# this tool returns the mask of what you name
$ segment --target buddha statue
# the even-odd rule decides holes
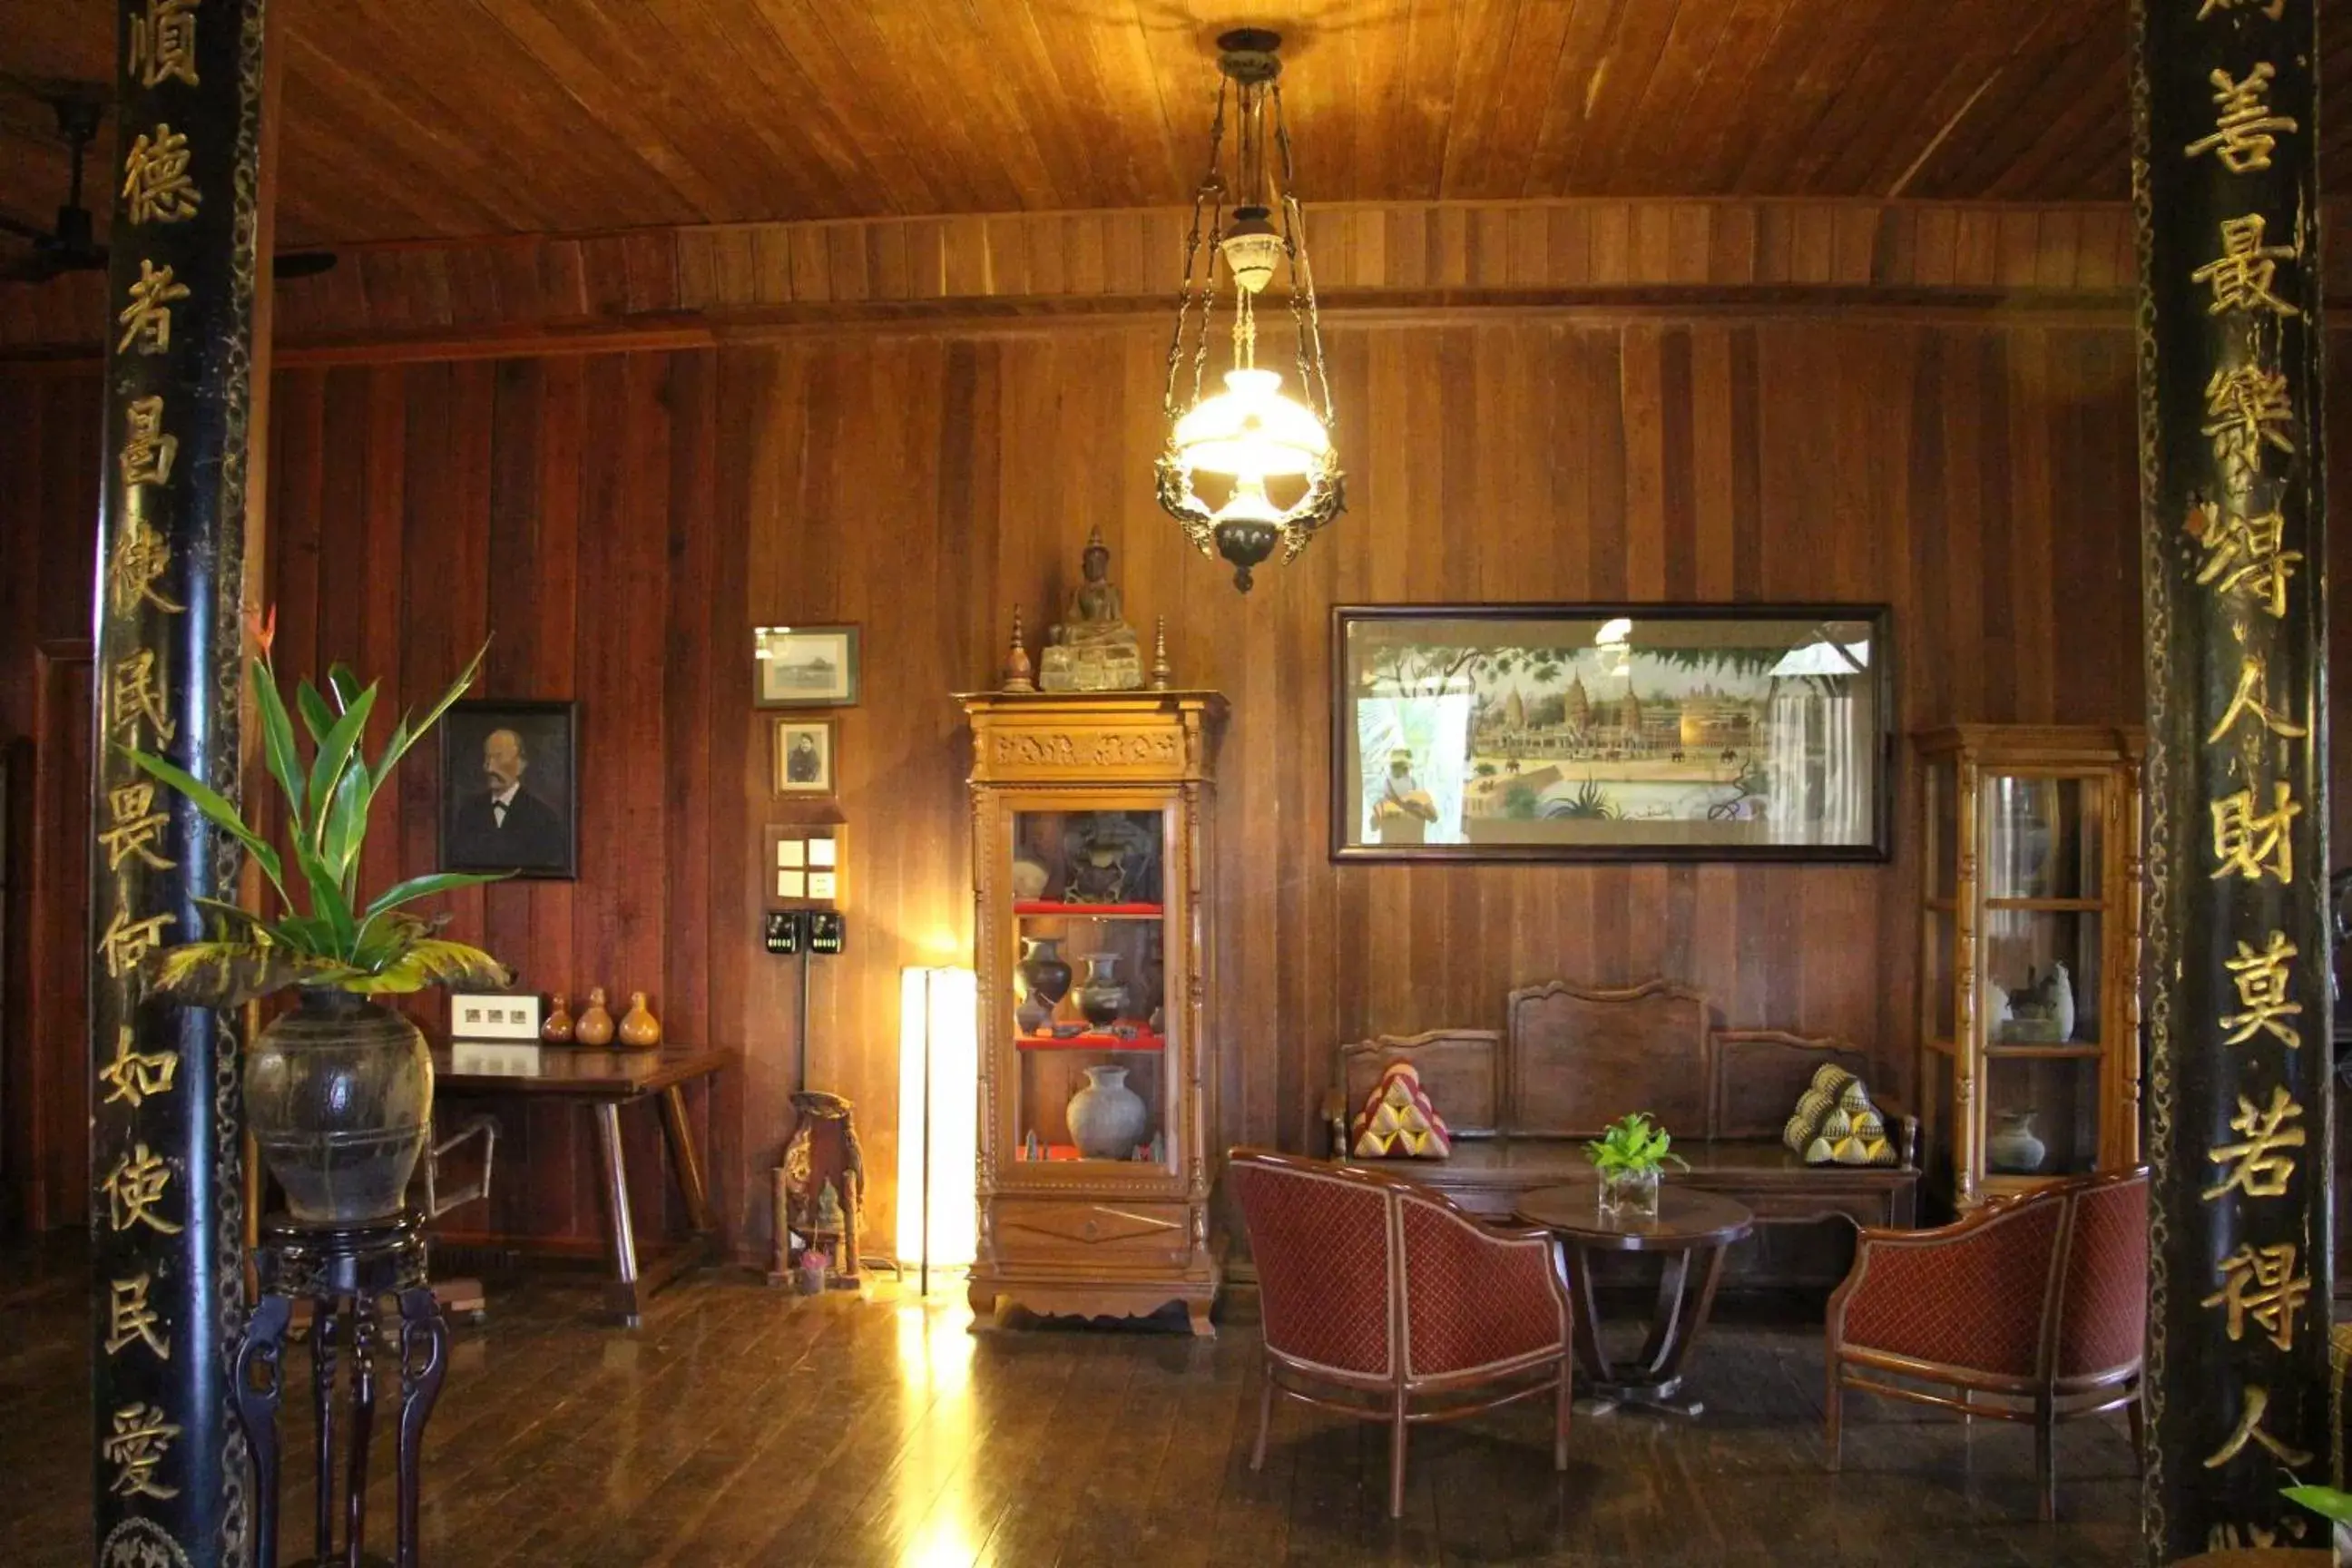
[[[1109,551],[1097,526],[1092,530],[1082,557],[1083,582],[1071,595],[1065,621],[1050,628],[1038,667],[1037,684],[1049,691],[1095,691],[1140,689],[1144,682],[1139,640],[1133,628],[1124,620],[1121,594],[1108,577]]]

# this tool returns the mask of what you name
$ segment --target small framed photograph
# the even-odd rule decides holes
[[[522,994],[452,992],[449,996],[451,1038],[472,1040],[538,1040],[541,1025],[541,998],[535,994]]]
[[[527,879],[575,879],[578,874],[577,749],[576,705],[572,701],[493,700],[458,701],[442,721],[439,784],[440,868],[458,871],[508,871]]]
[[[835,793],[837,721],[778,719],[774,723],[773,793],[780,795],[830,796]]]
[[[770,626],[755,628],[755,706],[767,708],[856,706],[859,698],[859,631],[856,626]]]

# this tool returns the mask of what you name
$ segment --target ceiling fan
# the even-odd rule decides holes
[[[83,204],[83,163],[104,113],[104,100],[96,89],[45,94],[55,111],[59,133],[70,150],[70,178],[68,200],[58,208],[54,226],[47,231],[0,212],[0,231],[30,241],[31,254],[11,264],[0,264],[0,281],[45,281],[66,272],[103,269],[108,264],[108,248],[95,240],[92,212]],[[320,274],[337,265],[334,251],[280,252],[274,259],[273,275],[281,279]]]

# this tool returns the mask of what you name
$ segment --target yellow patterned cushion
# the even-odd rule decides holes
[[[1818,1070],[1784,1128],[1783,1143],[1809,1163],[1833,1163],[1848,1165],[1891,1165],[1897,1163],[1897,1151],[1886,1136],[1884,1119],[1870,1100],[1863,1081],[1843,1068],[1828,1063]]]

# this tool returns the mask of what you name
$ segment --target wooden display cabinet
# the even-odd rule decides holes
[[[2141,829],[2144,735],[2137,728],[1964,725],[1915,736],[1924,765],[1920,998],[1922,1163],[1937,1194],[1958,1211],[2070,1174],[2129,1166],[2138,1161]]]
[[[979,1248],[969,1288],[974,1312],[985,1319],[1017,1307],[1043,1314],[1143,1316],[1181,1300],[1195,1333],[1206,1335],[1221,1268],[1210,1230],[1208,1131],[1213,1123],[1207,878],[1214,734],[1226,705],[1213,691],[963,695],[971,730],[980,1057]],[[1024,969],[1024,949],[1050,943],[1073,971],[1066,993],[1045,1007],[1052,973]],[[1086,994],[1090,968],[1112,970],[1124,994]]]

